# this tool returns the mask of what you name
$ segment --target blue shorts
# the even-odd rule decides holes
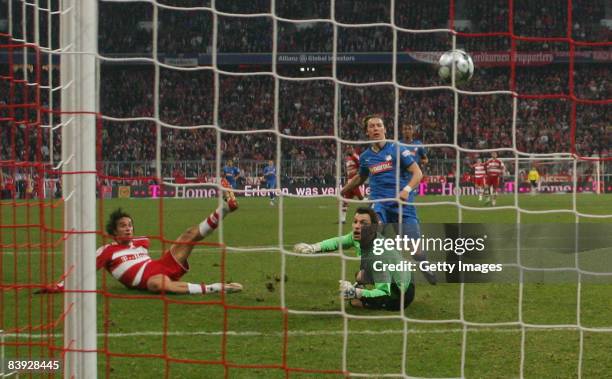
[[[269,181],[267,182],[266,183],[266,188],[269,189],[274,189],[276,186],[276,181]]]
[[[412,206],[404,206],[402,210],[403,211],[401,223],[399,220],[399,208],[396,206],[389,206],[379,202],[373,204],[373,209],[377,214],[381,223],[386,224],[394,223],[411,224],[417,224],[418,226],[419,221],[416,215],[416,209]]]

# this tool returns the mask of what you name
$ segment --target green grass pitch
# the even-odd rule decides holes
[[[289,250],[295,242],[314,242],[339,233],[337,201],[330,198],[284,198],[281,217],[278,204],[272,208],[264,198],[241,198],[239,211],[226,217],[222,237],[229,248],[225,256],[225,279],[243,283],[245,292],[226,296],[227,309],[217,304],[184,303],[220,300],[220,296],[154,296],[134,300],[124,296],[146,294],[126,289],[106,273],[98,272],[98,286],[112,296],[98,295],[99,377],[130,378],[197,378],[279,378],[286,377],[283,362],[290,368],[342,372],[346,328],[346,371],[379,377],[385,374],[401,375],[404,328],[408,331],[404,373],[413,377],[515,378],[523,375],[527,378],[575,378],[580,373],[583,378],[607,377],[612,370],[612,332],[581,331],[564,325],[580,324],[587,328],[612,328],[612,284],[525,284],[521,295],[519,284],[466,284],[463,289],[464,302],[461,310],[461,285],[454,284],[428,285],[418,281],[415,300],[405,315],[414,320],[455,321],[430,323],[406,322],[399,319],[370,319],[365,316],[392,316],[400,313],[346,309],[351,318],[342,318],[336,282],[342,277],[341,257],[301,257],[280,254],[279,244]],[[0,208],[2,225],[21,224],[20,228],[0,228],[0,244],[13,246],[1,249],[2,329],[20,328],[20,332],[5,335],[4,356],[47,356],[50,344],[62,348],[62,326],[54,327],[54,337],[37,329],[29,331],[28,325],[44,324],[61,317],[62,295],[34,296],[29,288],[15,289],[14,284],[39,283],[44,276],[58,278],[62,271],[62,243],[52,249],[29,248],[23,243],[58,240],[61,235],[40,230],[41,207],[13,207],[5,201]],[[134,216],[137,234],[175,239],[183,230],[205,218],[216,205],[216,200],[130,200],[104,200],[104,216],[119,205]],[[552,214],[520,214],[520,223],[575,223],[571,195],[519,196],[517,205],[526,210],[559,210]],[[211,282],[221,280],[221,249],[214,246],[197,246],[190,258],[191,271],[183,278],[190,282]],[[461,211],[463,222],[516,223],[517,212],[513,209],[484,208],[474,197],[460,198],[461,204],[482,209]],[[583,214],[612,215],[611,195],[577,195],[576,210]],[[419,205],[418,212],[423,223],[457,222],[458,207],[451,205]],[[54,209],[44,208],[45,224],[61,228],[61,208]],[[339,374],[308,373],[295,370],[288,373],[291,378],[343,377]],[[281,306],[283,286],[288,330],[286,352],[284,347],[284,314],[274,308]],[[346,260],[346,280],[359,268],[356,260]],[[455,197],[428,197],[418,199],[419,203],[438,201],[455,202]],[[167,246],[154,239],[151,252],[156,258]],[[612,222],[611,218],[578,217],[579,222]],[[513,206],[514,196],[501,196],[497,206]],[[524,323],[562,327],[524,328],[513,324],[520,320]],[[194,364],[189,360],[205,360],[211,364]],[[225,313],[228,333],[223,337]],[[217,233],[206,242],[218,242]],[[346,232],[351,228],[349,224],[340,227]],[[225,357],[228,367],[219,364]],[[170,356],[169,362],[157,356]],[[464,368],[461,363],[465,344]],[[580,367],[580,343],[583,347]]]

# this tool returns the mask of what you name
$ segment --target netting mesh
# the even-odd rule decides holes
[[[55,339],[63,320],[64,312],[61,298],[43,298],[32,295],[44,283],[49,283],[63,274],[61,250],[65,236],[61,226],[62,204],[61,199],[53,200],[60,174],[51,163],[50,156],[59,143],[51,127],[54,107],[52,89],[59,83],[51,70],[43,70],[50,60],[49,51],[58,47],[50,32],[54,11],[58,10],[57,5],[42,9],[32,4],[26,7],[6,1],[1,4],[3,14],[0,30],[0,54],[2,58],[0,80],[0,209],[0,327],[2,331],[2,357],[60,356],[62,349]],[[3,365],[1,371],[3,375],[15,375]],[[50,38],[42,40],[42,34]]]
[[[104,186],[115,181],[126,186],[146,184],[159,187],[157,230],[148,230],[159,254],[172,242],[167,225],[176,222],[175,204],[167,205],[163,192],[177,189],[163,163],[187,156],[200,156],[213,170],[201,175],[219,178],[224,159],[252,150],[242,157],[258,160],[274,158],[279,169],[287,156],[300,161],[312,154],[332,162],[327,168],[334,187],[340,186],[343,144],[365,145],[368,143],[354,126],[363,114],[381,113],[394,140],[399,138],[398,126],[409,120],[423,125],[427,146],[454,161],[458,188],[465,156],[496,150],[512,163],[516,182],[519,176],[520,161],[546,159],[567,160],[572,167],[573,187],[571,205],[565,209],[536,210],[521,207],[517,182],[512,204],[494,208],[514,212],[518,224],[527,214],[567,213],[575,216],[575,222],[612,216],[580,212],[577,198],[577,174],[580,166],[611,159],[605,150],[592,151],[597,138],[586,130],[590,123],[602,123],[595,115],[606,113],[611,100],[609,90],[591,91],[588,75],[575,57],[585,50],[606,52],[610,40],[590,40],[589,25],[576,28],[574,14],[583,12],[581,1],[568,1],[563,15],[535,29],[521,16],[518,24],[515,20],[523,12],[521,0],[495,3],[468,2],[460,10],[481,17],[470,33],[460,31],[455,1],[435,1],[418,7],[407,1],[364,2],[332,1],[307,3],[293,1],[215,2],[177,1],[99,1],[100,119],[97,128],[99,235],[107,213]],[[411,328],[415,325],[453,324],[459,334],[459,377],[467,376],[470,328],[520,327],[520,366],[517,374],[525,376],[526,329],[571,329],[579,332],[578,377],[582,375],[585,332],[612,333],[612,326],[592,327],[581,324],[581,274],[577,255],[574,270],[579,275],[575,296],[577,307],[575,324],[528,323],[524,319],[523,299],[525,290],[521,282],[518,289],[517,319],[510,322],[472,322],[465,309],[466,284],[459,285],[459,318],[426,319],[407,315],[364,315],[351,313],[342,302],[338,310],[305,310],[292,300],[285,278],[295,259],[312,261],[338,256],[330,253],[304,258],[288,250],[287,213],[296,211],[284,201],[305,195],[287,194],[279,197],[277,229],[265,232],[278,234],[277,246],[242,247],[225,238],[222,224],[218,242],[200,246],[220,253],[214,268],[220,281],[226,281],[226,252],[279,252],[279,306],[234,304],[224,297],[195,301],[165,295],[115,293],[107,284],[113,279],[103,274],[97,304],[102,309],[98,344],[99,376],[113,377],[113,362],[130,357],[137,367],[161,360],[165,377],[175,376],[173,364],[193,364],[207,368],[211,376],[249,375],[253,373],[410,377],[410,338],[419,332]],[[62,243],[73,232],[62,229],[62,205],[72,194],[61,193],[59,48],[60,1],[0,1],[8,22],[0,29],[0,182],[7,197],[0,202],[0,330],[3,331],[3,357],[60,357],[70,346],[62,346],[62,318],[73,309],[57,296],[33,297],[33,291],[71,274],[63,269]],[[358,355],[354,338],[368,337],[352,330],[352,324],[394,318],[402,323],[401,369],[389,372],[363,372],[351,365]],[[300,332],[291,329],[290,316],[341,317],[336,329],[322,332],[342,338],[341,363],[330,369],[292,364],[291,355],[302,354],[291,347]],[[468,51],[502,51],[501,54],[475,55],[478,69],[489,73],[491,80],[474,80],[462,85],[441,85],[431,68],[435,53],[463,46]],[[266,362],[240,360],[241,342],[237,341],[233,318],[240,320],[251,312],[267,312],[273,329],[274,360]],[[174,328],[182,312],[194,312],[214,323],[198,343],[217,346],[217,354],[204,358],[182,352],[180,339],[185,335]],[[527,121],[531,114],[545,110],[546,122],[564,125],[556,144],[544,152],[533,141]],[[115,331],[127,302],[145,301],[151,315],[146,321],[161,323],[161,327],[152,332],[147,326],[136,331]],[[547,53],[567,49],[566,74],[550,78],[544,68],[533,68],[524,62],[547,59]],[[113,336],[134,333],[135,338],[149,336],[157,347],[149,352],[115,343]],[[463,202],[458,192],[453,201],[428,202],[426,206],[449,205],[457,206],[458,223],[465,211],[489,211]],[[154,164],[125,171],[120,165],[106,170],[103,161],[153,161]],[[375,57],[364,73],[347,56],[371,53]],[[316,70],[296,73],[296,64],[281,64],[281,57],[292,57]],[[348,262],[356,259],[341,251],[341,277],[350,277]],[[497,67],[478,68],[478,64],[491,57],[507,63]],[[299,41],[316,35],[316,43],[301,50]],[[325,63],[308,61],[316,48]],[[437,104],[435,114],[420,109],[423,104]],[[493,129],[473,125],[496,119]],[[520,269],[530,269],[521,263],[520,245],[517,246],[517,264]],[[543,91],[528,84],[534,81],[546,82]],[[232,53],[249,54],[247,60],[235,59]],[[335,197],[335,194],[311,194],[309,197]],[[69,77],[61,86],[77,85]],[[557,9],[551,1],[541,7]],[[67,1],[63,12],[72,12]],[[469,112],[480,105],[483,112]],[[369,331],[384,336],[388,331]],[[493,134],[500,137],[493,146]]]

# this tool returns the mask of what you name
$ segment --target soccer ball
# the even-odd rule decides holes
[[[474,66],[472,58],[464,51],[459,49],[446,52],[440,57],[439,61],[438,74],[443,81],[451,82],[452,78],[452,68],[454,63],[455,69],[455,79],[456,83],[465,82],[469,80],[472,76],[474,71]]]

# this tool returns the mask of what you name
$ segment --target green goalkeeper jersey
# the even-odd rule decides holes
[[[354,248],[357,256],[361,256],[361,247],[359,241],[354,240],[352,231],[349,233],[339,237],[335,237],[324,240],[319,243],[322,252],[338,251],[341,245],[343,249]],[[398,297],[399,295],[396,291],[392,291],[392,283],[374,283],[374,289],[364,289],[362,293],[362,297],[367,297],[371,298],[385,296]],[[406,285],[398,286],[402,292],[406,289],[410,282],[411,277],[409,272],[407,272],[408,281],[402,280]]]

